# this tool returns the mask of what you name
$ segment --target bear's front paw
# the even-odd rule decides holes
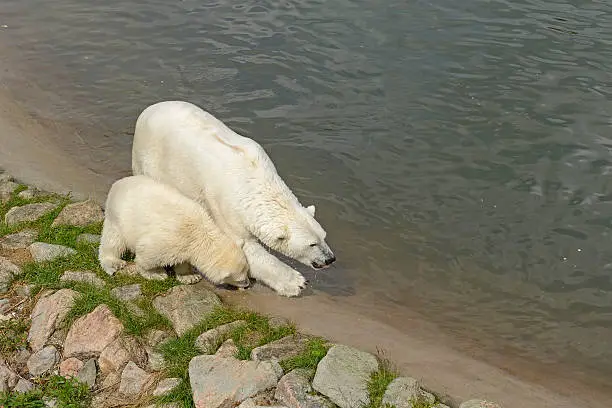
[[[201,276],[197,274],[181,275],[177,274],[176,278],[181,284],[188,285],[197,283],[202,280],[202,276]]]
[[[127,263],[126,261],[119,259],[114,259],[108,258],[102,260],[101,263],[102,268],[108,275],[112,276],[118,271],[126,267]]]
[[[306,280],[300,273],[296,271],[292,271],[286,278],[277,282],[274,287],[278,294],[288,297],[293,297],[298,296],[301,292],[306,286]]]

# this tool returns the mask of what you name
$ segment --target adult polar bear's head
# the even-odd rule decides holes
[[[300,205],[290,211],[290,217],[278,217],[268,221],[262,229],[260,238],[268,247],[315,269],[325,268],[333,263],[336,259],[332,251],[325,240],[326,233],[319,223],[314,219],[315,209],[312,205],[306,208]]]

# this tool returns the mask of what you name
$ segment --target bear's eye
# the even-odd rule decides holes
[[[277,238],[278,241],[282,241],[285,240],[285,237],[283,236]]]
[[[308,246],[313,247],[317,246],[317,243],[312,243]]]

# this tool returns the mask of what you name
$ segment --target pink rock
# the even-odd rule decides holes
[[[72,357],[61,362],[59,366],[59,372],[61,376],[68,377],[75,377],[83,366],[85,364],[80,360],[76,358]]]
[[[139,365],[145,365],[147,358],[146,352],[139,344],[135,338],[120,336],[106,347],[102,352],[98,360],[98,363],[101,373],[105,375],[112,372],[116,372],[122,370],[127,363],[131,360],[141,364]]]
[[[28,336],[28,341],[33,352],[37,352],[43,348],[59,324],[66,316],[72,307],[79,293],[69,289],[61,289],[55,293],[42,297],[35,306],[31,314],[32,324]]]
[[[124,329],[122,323],[117,319],[106,305],[100,305],[90,313],[78,319],[69,330],[64,346],[64,357],[70,357],[85,353],[89,354],[93,353],[98,354],[102,352],[105,348],[120,336]]]

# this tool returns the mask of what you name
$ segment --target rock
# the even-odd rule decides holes
[[[169,393],[181,383],[181,378],[167,378],[160,381],[153,392],[152,395],[156,397],[164,395]]]
[[[8,391],[13,388],[14,388],[17,383],[20,377],[8,367],[2,357],[0,357],[0,392]]]
[[[29,250],[35,262],[51,261],[57,258],[63,257],[67,257],[78,253],[73,249],[62,245],[52,244],[41,242],[35,242],[30,245]]]
[[[142,297],[141,286],[140,284],[131,284],[133,285],[128,285],[115,288],[111,290],[112,295],[119,299],[123,301],[130,301],[138,299]]]
[[[11,307],[9,299],[3,298],[4,299],[0,299],[0,314],[2,314],[3,313]]]
[[[503,408],[498,404],[490,401],[477,399],[473,399],[462,403],[459,408]]]
[[[291,321],[285,318],[276,316],[274,316],[269,318],[268,323],[269,327],[273,329],[278,329],[282,327],[290,326],[291,325]]]
[[[306,350],[309,337],[299,334],[288,336],[281,339],[253,349],[251,353],[251,359],[255,361],[263,361],[275,359],[280,361],[300,354]]]
[[[32,294],[32,292],[35,287],[35,285],[28,284],[30,285],[19,285],[14,288],[18,296],[25,297],[30,297]]]
[[[221,302],[217,295],[199,285],[181,285],[176,286],[169,290],[165,296],[158,296],[153,300],[153,304],[157,311],[169,319],[178,335],[181,336],[201,321],[211,312],[216,308],[221,306]]]
[[[59,374],[64,377],[76,377],[79,372],[84,364],[81,360],[76,358],[72,357],[61,362],[59,368]]]
[[[172,339],[173,337],[171,334],[165,331],[157,329],[152,329],[147,332],[145,339],[147,344],[152,347],[155,347]]]
[[[433,404],[435,401],[435,397],[431,394],[421,390],[419,382],[416,379],[408,377],[398,377],[389,384],[384,394],[382,402],[383,406],[386,404],[394,406],[397,408],[412,408],[415,403],[421,401],[429,405]]]
[[[153,376],[137,366],[134,362],[130,361],[125,367],[122,373],[119,389],[119,393],[129,396],[136,396],[141,394],[151,383]]]
[[[146,350],[148,357],[148,368],[153,371],[159,371],[163,370],[166,364],[163,354],[159,352],[154,350],[149,347]]]
[[[333,404],[322,396],[312,395],[313,390],[309,380],[311,371],[306,369],[295,369],[282,377],[277,386],[275,391],[274,398],[284,404],[289,408],[334,408]]]
[[[77,244],[85,243],[94,244],[99,244],[101,239],[101,235],[95,234],[83,233],[78,236],[76,240]]]
[[[102,388],[108,388],[113,387],[119,384],[121,380],[121,372],[113,372],[111,373],[105,377],[101,384]]]
[[[101,207],[90,199],[86,201],[70,204],[63,209],[53,222],[51,226],[56,227],[61,225],[83,227],[95,223],[102,222],[104,219],[104,215]]]
[[[47,344],[53,345],[62,349],[68,332],[68,328],[66,327],[62,327],[57,329],[56,329],[49,338],[47,342]]]
[[[0,239],[0,248],[3,249],[13,250],[20,249],[25,249],[34,242],[35,242],[38,235],[38,231],[34,229],[24,229],[24,230],[11,234],[7,235]]]
[[[47,202],[41,203],[28,204],[21,206],[13,207],[5,214],[5,223],[10,226],[26,222],[32,222],[37,220],[47,213],[56,208],[57,204]]]
[[[76,377],[77,380],[83,383],[88,385],[90,389],[94,387],[97,375],[97,371],[95,359],[89,359],[83,366],[79,371]]]
[[[145,408],[181,408],[181,405],[178,403],[174,402],[172,403],[166,403],[149,405]]]
[[[38,376],[47,372],[51,370],[59,360],[59,353],[54,346],[46,346],[37,352],[31,355],[27,362],[27,366],[30,374],[34,376]]]
[[[35,306],[31,314],[32,321],[28,337],[28,341],[33,352],[37,352],[43,348],[53,333],[61,324],[72,307],[79,293],[69,289],[62,289],[54,293],[41,297]]]
[[[189,364],[189,375],[193,397],[196,408],[219,408],[229,406],[233,403],[239,403],[246,399],[275,386],[282,374],[282,369],[278,363],[274,361],[259,362],[238,360],[234,358],[224,358],[207,355],[201,355],[193,358]]]
[[[121,371],[128,362],[129,361],[135,361],[138,365],[143,366],[146,364],[147,358],[146,352],[135,338],[126,336],[120,336],[113,341],[102,351],[98,360],[99,367],[102,374],[105,375],[111,372]]]
[[[57,399],[55,398],[47,397],[43,397],[42,399],[44,404],[46,408],[59,408]]]
[[[273,406],[265,405],[267,406],[259,405],[258,405],[254,399],[250,398],[248,398],[240,404],[237,408],[286,408],[286,407],[278,405]]]
[[[88,284],[98,288],[102,288],[105,286],[105,282],[93,272],[89,271],[69,271],[64,272],[59,281],[66,282],[80,282]]]
[[[33,187],[29,187],[29,188],[25,190],[20,192],[17,196],[25,200],[32,200],[30,199],[45,197],[50,195],[49,193],[38,189]]]
[[[10,288],[10,286],[15,277],[21,274],[22,272],[21,268],[16,265],[6,258],[0,256],[0,293],[6,293]]]
[[[64,348],[64,356],[69,357],[92,353],[99,354],[111,343],[120,336],[124,329],[122,323],[117,319],[106,305],[99,305],[90,313],[76,320],[70,329],[66,338]]]
[[[215,354],[215,356],[228,358],[235,357],[239,350],[232,339],[230,338],[225,341],[219,348]]]
[[[246,321],[242,320],[231,322],[217,327],[207,331],[198,336],[195,342],[195,345],[197,349],[204,353],[211,354],[216,350],[212,349],[217,346],[219,341],[221,341],[235,329],[242,326],[246,325]]]
[[[341,408],[351,408],[369,404],[369,395],[367,387],[371,374],[379,369],[379,363],[375,356],[344,345],[335,345],[329,351],[325,357],[319,362],[313,382],[313,388],[324,395]]]
[[[4,203],[10,200],[13,193],[19,186],[19,184],[14,182],[10,180],[8,180],[0,182],[0,203]]]
[[[34,385],[29,381],[23,378],[20,378],[13,390],[14,392],[19,393],[25,393],[33,389]]]

